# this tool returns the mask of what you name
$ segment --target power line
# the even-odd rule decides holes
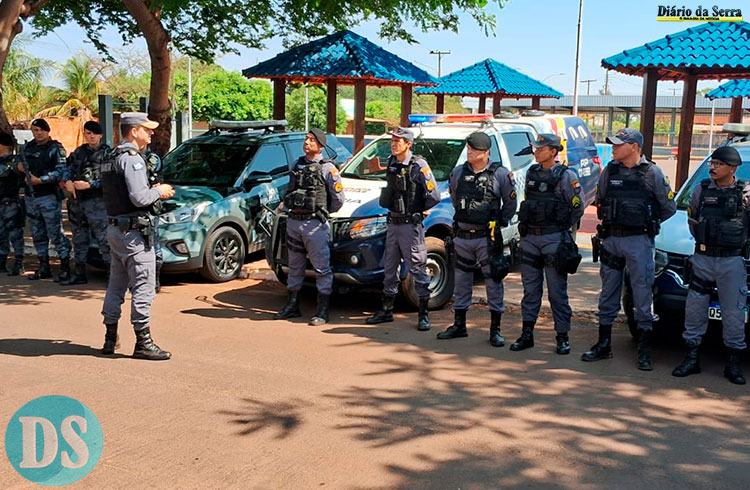
[[[442,75],[441,76],[442,71],[441,69],[442,63],[442,57],[445,55],[450,55],[452,51],[446,51],[432,50],[431,49],[430,54],[437,55],[438,57],[438,77],[439,79]]]
[[[587,80],[582,80],[578,83],[582,83],[580,84],[586,83],[587,85],[587,96],[590,95],[590,87],[593,82],[598,81],[595,79],[585,79]]]

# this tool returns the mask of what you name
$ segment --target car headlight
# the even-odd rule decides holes
[[[654,256],[655,264],[655,274],[657,275],[662,273],[667,267],[669,263],[669,258],[666,252],[657,249],[655,252],[655,258]]]
[[[159,216],[160,221],[171,224],[182,223],[187,223],[196,221],[205,208],[211,203],[209,202],[203,202],[191,207],[181,208],[176,210]]]
[[[351,222],[348,229],[348,234],[351,239],[367,239],[387,231],[387,219],[384,215],[378,217],[362,219]]]

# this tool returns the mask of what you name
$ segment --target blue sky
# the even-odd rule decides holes
[[[387,42],[377,37],[380,22],[370,22],[354,27],[354,31],[435,75],[437,70],[437,56],[428,54],[430,50],[452,51],[450,55],[443,57],[443,75],[488,58],[494,58],[567,94],[573,94],[578,7],[578,0],[512,0],[501,9],[493,2],[487,10],[497,16],[496,36],[486,37],[470,16],[462,14],[458,34],[446,32],[415,33],[419,43],[411,45],[404,42]],[[699,24],[695,22],[656,22],[658,1],[632,0],[626,3],[601,0],[584,0],[580,80],[595,79],[590,85],[591,94],[597,94],[604,84],[605,72],[601,67],[601,59]],[[81,49],[94,54],[94,48],[86,41],[82,30],[76,26],[68,25],[47,36],[32,41],[26,49],[34,55],[57,61],[63,61]],[[272,57],[282,51],[281,40],[271,40],[264,50],[241,49],[242,55],[225,54],[218,57],[217,63],[230,70],[240,70]],[[642,79],[610,72],[610,86],[614,95],[641,95]],[[659,82],[659,95],[681,95],[681,83]],[[104,39],[110,46],[119,47],[123,44],[117,32],[107,32]],[[718,4],[722,8],[736,8],[741,6],[736,2]],[[718,86],[718,82],[699,82],[699,88]],[[135,46],[146,54],[145,43],[138,41]],[[586,95],[586,84],[579,86],[579,93]]]

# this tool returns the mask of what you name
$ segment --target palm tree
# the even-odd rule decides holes
[[[4,79],[3,86],[3,100],[5,111],[9,121],[30,120],[38,109],[43,106],[49,95],[49,89],[43,85],[43,81],[54,65],[51,61],[33,57],[23,50],[23,46],[28,43],[28,36],[19,36],[15,41],[6,59],[3,75]]]
[[[96,64],[85,53],[66,60],[59,73],[64,88],[54,91],[52,95],[55,104],[39,112],[37,117],[54,116],[68,116],[75,115],[82,116],[84,120],[91,118],[91,114],[98,111],[98,97],[100,80],[103,67]]]

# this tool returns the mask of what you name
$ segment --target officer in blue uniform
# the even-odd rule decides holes
[[[50,138],[50,128],[45,119],[35,119],[31,124],[31,129],[34,139],[23,146],[18,169],[25,174],[26,187],[24,200],[27,214],[30,221],[33,241],[40,263],[39,269],[27,278],[31,280],[35,280],[52,277],[49,262],[49,241],[54,244],[61,263],[60,273],[55,279],[56,281],[69,279],[70,275],[69,261],[71,248],[70,242],[63,232],[61,198],[58,182],[69,180],[65,150],[60,143]]]
[[[102,190],[108,217],[107,237],[111,252],[110,276],[102,310],[106,332],[102,354],[113,354],[118,345],[118,321],[121,315],[121,306],[129,287],[131,291],[131,319],[136,335],[136,341],[133,357],[150,360],[165,360],[171,357],[170,353],[161,349],[153,342],[150,332],[150,310],[155,294],[155,257],[153,243],[153,212],[152,205],[160,199],[168,199],[175,194],[170,184],[149,185],[144,152],[158,123],[148,119],[146,113],[130,112],[121,114],[120,123],[122,142],[108,157],[102,165]]]
[[[15,258],[11,271],[8,275],[15,276],[23,273],[24,241],[23,235],[25,220],[25,215],[19,195],[19,191],[22,184],[22,174],[18,172],[16,159],[13,153],[14,143],[13,137],[6,133],[0,133],[0,272],[7,272],[6,263],[12,244]]]
[[[503,253],[503,241],[501,229],[507,226],[517,209],[517,195],[512,174],[499,163],[489,163],[491,140],[487,134],[479,131],[471,134],[467,139],[467,162],[454,168],[449,181],[451,200],[455,210],[453,229],[454,236],[451,255],[455,255],[454,324],[438,334],[437,339],[449,339],[467,337],[466,315],[471,303],[475,270],[479,268],[484,276],[490,315],[490,344],[495,347],[502,347],[505,341],[501,331],[501,318],[504,311],[504,291],[502,281],[509,271],[510,266]]]
[[[317,313],[307,323],[315,327],[329,322],[329,305],[333,282],[333,274],[330,264],[330,227],[328,221],[330,214],[339,210],[344,202],[344,192],[340,174],[333,161],[322,157],[322,152],[326,144],[326,133],[317,128],[312,128],[307,134],[303,143],[304,157],[300,157],[292,169],[288,190],[283,203],[284,208],[288,211],[287,230],[287,244],[289,263],[289,273],[287,283],[289,294],[288,302],[280,312],[274,315],[274,319],[287,319],[301,316],[298,301],[298,295],[303,283],[307,258],[309,258],[316,274],[316,283],[318,291]]]
[[[746,347],[745,338],[745,314],[748,290],[744,258],[747,249],[750,220],[750,182],[737,179],[735,174],[742,161],[737,149],[726,145],[714,151],[711,156],[709,171],[710,179],[705,180],[693,190],[688,210],[690,231],[696,241],[695,252],[690,259],[691,272],[685,311],[685,330],[683,335],[687,348],[687,354],[684,360],[673,372],[673,376],[682,377],[701,372],[699,352],[699,347],[708,325],[708,310],[711,293],[717,288],[721,307],[724,343],[728,350],[728,359],[723,375],[734,384],[746,384],[740,367],[741,353]]]
[[[522,302],[522,334],[510,348],[514,351],[520,351],[534,346],[533,332],[541,305],[544,278],[546,275],[548,295],[553,315],[556,336],[556,354],[567,355],[570,351],[569,333],[572,311],[569,303],[567,289],[567,277],[569,273],[574,273],[581,259],[570,231],[583,215],[583,192],[579,181],[574,171],[556,161],[559,153],[563,148],[560,137],[552,133],[539,135],[536,141],[532,142],[536,163],[530,167],[526,175],[525,198],[519,212],[519,231],[522,238],[520,243],[522,280],[524,291]]]
[[[596,361],[612,357],[611,346],[611,330],[620,308],[620,302],[625,266],[628,268],[638,330],[638,370],[653,370],[650,349],[650,340],[653,318],[652,308],[654,273],[654,237],[659,232],[660,223],[674,215],[676,208],[669,182],[658,166],[640,154],[644,136],[633,128],[625,128],[618,131],[614,137],[608,137],[606,141],[613,145],[613,160],[602,171],[597,188],[596,201],[598,209],[598,216],[602,223],[597,228],[599,237],[602,241],[600,246],[602,291],[599,300],[599,341],[581,356],[583,361]]]
[[[418,330],[425,331],[430,329],[428,310],[430,279],[426,271],[427,254],[423,221],[425,212],[437,204],[440,200],[437,183],[427,162],[423,157],[413,154],[411,150],[414,142],[414,135],[411,130],[399,127],[391,133],[391,155],[387,161],[386,178],[387,185],[381,192],[380,205],[388,210],[384,272],[384,286],[381,309],[366,320],[366,324],[377,324],[393,321],[393,305],[400,281],[399,266],[402,262],[413,278],[419,299]]]
[[[109,270],[110,258],[109,246],[106,238],[107,216],[101,190],[101,164],[110,149],[106,144],[101,143],[103,132],[99,123],[95,121],[87,121],[84,125],[84,138],[86,143],[74,150],[68,158],[70,180],[66,181],[65,187],[70,195],[67,200],[69,221],[72,229],[75,264],[75,271],[69,279],[60,281],[61,285],[87,284],[86,266],[91,234],[96,241],[107,271]]]

